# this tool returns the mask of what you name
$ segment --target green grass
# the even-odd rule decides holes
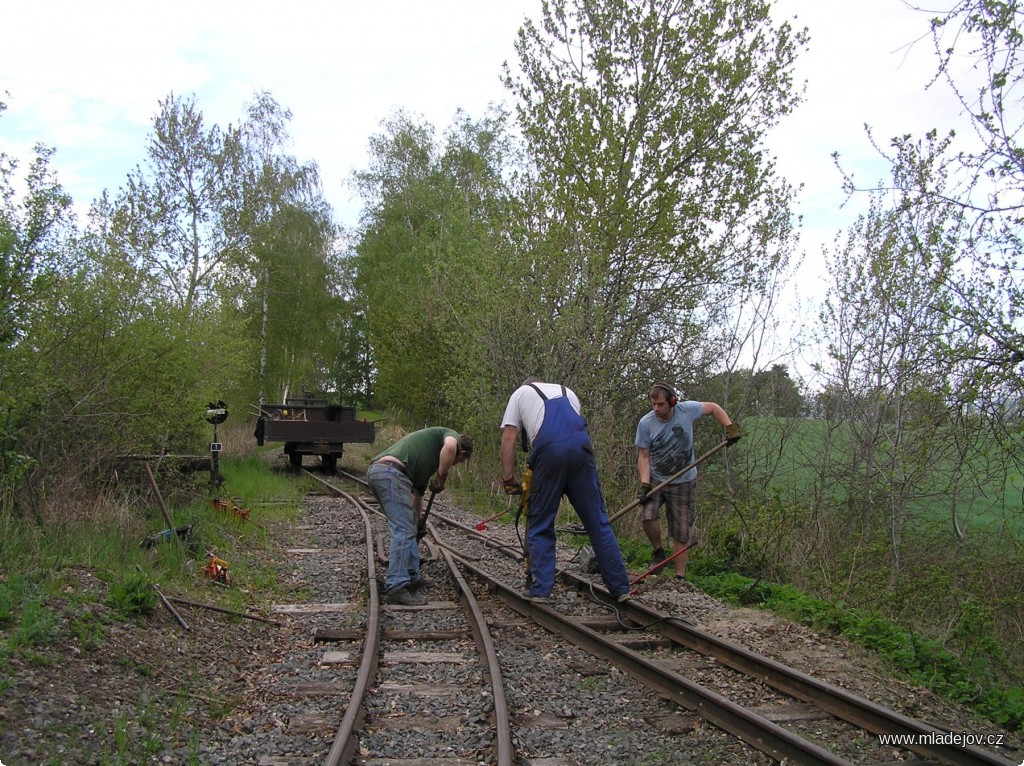
[[[841,636],[884,657],[897,672],[911,682],[930,689],[954,702],[967,705],[989,720],[1008,729],[1024,732],[1024,688],[1008,684],[993,673],[992,654],[999,655],[998,643],[993,641],[983,614],[966,614],[961,629],[979,642],[985,642],[988,652],[971,657],[954,655],[937,642],[917,636],[875,612],[848,608],[839,602],[821,600],[807,595],[791,585],[768,583],[731,573],[697,575],[700,566],[692,568],[688,577],[708,593],[729,603],[762,608],[817,630]]]
[[[265,462],[257,456],[246,458],[223,459],[219,469],[225,481],[218,493],[221,497],[234,497],[240,506],[251,506],[269,502],[290,501],[297,507],[301,502],[307,488],[304,483],[287,474],[268,471]]]
[[[42,666],[69,661],[68,644],[87,654],[104,646],[108,629],[113,621],[144,620],[160,606],[151,582],[169,594],[179,594],[238,611],[258,609],[277,598],[277,574],[259,553],[270,545],[268,528],[296,518],[306,488],[293,477],[269,471],[260,457],[223,459],[219,468],[225,482],[213,492],[203,484],[176,486],[174,476],[157,477],[175,526],[192,526],[189,540],[174,539],[146,548],[140,544],[148,535],[166,528],[166,521],[153,503],[104,508],[93,518],[81,516],[39,525],[32,519],[0,518],[0,704],[15,682],[12,660]],[[172,713],[191,741],[188,763],[198,763],[199,731],[187,732],[195,724],[188,712],[195,704],[190,684],[202,684],[198,677],[168,696],[144,682],[124,691],[124,706],[99,722],[110,734],[101,744],[85,745],[93,762],[119,764],[148,762],[164,748],[156,733],[155,716]],[[241,586],[212,589],[201,569],[211,551],[231,563],[232,582]],[[251,511],[248,520],[216,509],[210,501],[223,498]],[[228,712],[236,700],[207,700],[207,716],[214,720]],[[127,666],[146,679],[153,670],[130,660]],[[47,755],[54,764],[65,760],[56,751]],[[92,588],[79,588],[83,576],[91,578]],[[205,698],[207,690],[198,686],[193,690]],[[179,506],[172,498],[190,498]]]
[[[155,611],[159,603],[157,595],[146,576],[137,572],[109,584],[106,604],[119,613],[127,617],[138,615],[148,615]]]
[[[880,493],[880,502],[887,502],[884,474],[888,453],[883,446],[874,451],[873,465],[882,470],[871,487],[864,483],[864,467],[844,477],[847,464],[860,451],[850,424],[840,423],[830,427],[824,420],[805,418],[752,418],[744,421],[738,472],[750,471],[749,479],[761,487],[767,496],[775,496],[785,502],[806,502],[819,498],[824,505],[840,508],[849,500],[860,501],[874,491]],[[1024,499],[1024,476],[1011,458],[990,442],[989,435],[980,435],[961,466],[953,462],[953,450],[940,451],[965,438],[961,434],[930,434],[934,448],[924,450],[912,434],[904,436],[903,461],[908,473],[906,508],[914,523],[947,524],[955,504],[961,519],[979,528],[998,529],[1009,523],[1018,538],[1024,535],[1024,523],[1020,513]],[[720,471],[721,464],[713,462],[707,465],[708,476]],[[905,486],[894,479],[894,496]],[[830,473],[826,461],[830,455],[833,461]],[[1007,448],[1015,456],[1024,450]],[[854,486],[851,498],[845,485]]]

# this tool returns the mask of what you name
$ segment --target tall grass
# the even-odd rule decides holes
[[[0,517],[0,626],[14,622],[32,600],[60,590],[62,571],[72,568],[89,570],[110,586],[124,587],[137,579],[140,568],[149,576],[187,587],[199,576],[201,565],[211,553],[227,556],[244,544],[245,549],[264,545],[267,523],[294,517],[305,489],[291,477],[269,471],[260,457],[226,458],[220,463],[224,484],[216,488],[199,482],[172,490],[173,476],[157,477],[175,528],[192,528],[186,540],[175,536],[151,546],[143,544],[154,533],[166,529],[166,522],[149,488],[136,484],[112,491],[89,504],[89,513],[49,514],[45,525],[7,515]],[[218,510],[211,501],[218,498],[229,498],[229,511]],[[233,512],[235,507],[250,511],[247,518]],[[172,498],[185,499],[183,505],[172,502]]]

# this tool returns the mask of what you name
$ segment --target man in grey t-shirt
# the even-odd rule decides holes
[[[658,517],[660,506],[665,505],[668,531],[675,552],[682,551],[673,561],[677,578],[684,579],[695,513],[695,488],[697,469],[693,467],[656,492],[650,492],[652,485],[660,484],[694,461],[693,438],[693,423],[704,416],[711,415],[725,428],[728,443],[733,444],[740,439],[739,428],[720,405],[711,402],[679,401],[673,388],[668,383],[656,382],[649,393],[652,410],[641,418],[637,427],[635,443],[638,449],[638,469],[640,485],[636,496],[641,505],[641,521],[643,529],[653,548],[652,567],[666,559]]]

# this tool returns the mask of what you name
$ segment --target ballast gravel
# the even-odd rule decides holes
[[[321,764],[346,706],[345,696],[323,693],[327,683],[349,688],[354,680],[355,664],[323,664],[325,651],[358,651],[358,642],[334,646],[312,642],[316,630],[358,629],[364,616],[358,606],[366,557],[361,525],[335,522],[339,500],[311,494],[296,525],[266,524],[262,563],[277,571],[277,589],[289,603],[341,604],[335,611],[293,614],[264,611],[277,625],[179,606],[189,630],[182,629],[164,608],[137,622],[116,622],[102,604],[106,585],[101,567],[71,569],[67,593],[54,596],[48,606],[67,617],[53,627],[55,640],[33,652],[9,655],[0,676],[0,761],[7,766],[46,764]],[[599,766],[679,764],[771,764],[775,761],[645,688],[626,675],[530,623],[485,592],[477,593],[499,655],[512,722],[517,766]],[[638,598],[744,646],[912,716],[939,722],[955,731],[1002,734],[1006,746],[999,753],[1016,764],[1024,760],[1023,739],[917,688],[889,677],[882,662],[853,646],[756,610],[731,608],[672,578],[651,577],[641,585]],[[472,640],[468,637],[444,648],[467,656],[470,662],[381,663],[360,732],[361,758],[377,765],[405,758],[449,758],[464,763],[493,764],[492,713]],[[520,543],[514,526],[491,521],[484,535],[461,534],[467,555],[514,587],[523,585],[523,566],[495,552],[496,541],[514,550]],[[609,608],[595,603],[581,607],[578,593],[556,586],[554,608],[608,618]],[[427,573],[438,582],[430,600],[455,600],[443,566],[423,544]],[[473,527],[481,518],[444,500],[433,511]],[[242,590],[246,603],[269,607],[256,584],[237,576],[230,587]],[[417,627],[415,613],[385,609],[385,628]],[[465,629],[458,610],[435,613],[432,630]],[[575,566],[581,552],[575,546],[559,546],[560,566]],[[414,641],[400,648],[410,652],[434,652],[434,642]],[[81,626],[91,621],[103,624],[102,641],[95,641]],[[886,754],[886,763],[919,762],[903,751]],[[436,696],[387,690],[418,686],[436,688]],[[77,590],[98,595],[88,606],[75,606]],[[207,594],[182,594],[197,601],[215,602],[215,587]],[[385,534],[383,519],[371,517],[376,535]]]

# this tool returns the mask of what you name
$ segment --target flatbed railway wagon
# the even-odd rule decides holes
[[[335,470],[346,443],[372,443],[375,439],[375,425],[373,421],[357,420],[355,407],[330,404],[324,399],[302,397],[286,399],[285,404],[264,404],[259,406],[255,435],[258,445],[262,446],[267,441],[284,443],[283,448],[292,469],[300,470],[305,455],[319,456],[325,471],[331,472]]]

